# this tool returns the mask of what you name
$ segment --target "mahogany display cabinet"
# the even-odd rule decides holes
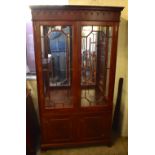
[[[109,145],[111,141],[112,111],[113,107],[113,98],[115,74],[117,47],[118,34],[120,15],[123,7],[79,6],[30,6],[32,14],[34,37],[35,56],[37,76],[38,97],[41,128],[41,148],[44,149],[69,146],[79,146],[101,144]]]

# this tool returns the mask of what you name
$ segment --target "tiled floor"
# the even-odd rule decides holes
[[[117,138],[114,143],[111,147],[105,146],[99,146],[87,147],[77,148],[61,149],[57,149],[49,150],[45,152],[38,152],[38,155],[127,155],[128,153],[128,139],[126,138]]]

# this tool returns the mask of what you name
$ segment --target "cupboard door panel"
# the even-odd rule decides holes
[[[85,116],[80,120],[81,126],[81,127],[80,131],[82,136],[81,135],[81,139],[86,140],[94,140],[108,138],[110,134],[111,128],[110,122],[110,117],[103,118],[105,117],[101,116]]]
[[[43,124],[44,131],[45,131],[44,133],[45,139],[43,140],[47,142],[45,143],[56,142],[71,141],[73,136],[73,123],[71,119],[69,118],[50,118],[52,119],[45,120]]]

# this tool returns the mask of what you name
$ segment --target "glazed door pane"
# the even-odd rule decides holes
[[[64,108],[72,108],[73,106],[71,99],[72,99],[72,27],[70,26],[64,26],[58,25],[56,26],[40,26],[41,44],[42,66],[43,79],[44,91],[45,104],[45,108],[51,109]]]
[[[82,107],[95,106],[99,106],[105,104],[107,99],[108,99],[109,83],[110,65],[111,48],[112,44],[112,27],[106,26],[82,26],[81,29],[81,105]]]

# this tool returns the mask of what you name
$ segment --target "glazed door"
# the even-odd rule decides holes
[[[113,27],[109,25],[103,26],[105,25],[97,23],[95,24],[89,24],[87,23],[86,25],[84,24],[81,25],[81,49],[80,53],[81,57],[81,90],[81,106],[82,108],[91,107],[100,107],[105,105],[109,103],[109,84],[111,68],[110,66],[111,64],[112,42],[113,36]]]
[[[42,98],[42,102],[41,104],[44,110],[51,109],[51,110],[58,109],[74,109],[74,87],[73,83],[74,83],[73,75],[74,59],[73,61],[74,51],[73,43],[74,25],[71,23],[55,22],[49,23],[51,22],[41,22],[39,25],[39,35],[40,41],[39,39],[40,45],[40,55],[41,71],[40,76],[42,85],[41,89],[43,94],[41,94]]]

